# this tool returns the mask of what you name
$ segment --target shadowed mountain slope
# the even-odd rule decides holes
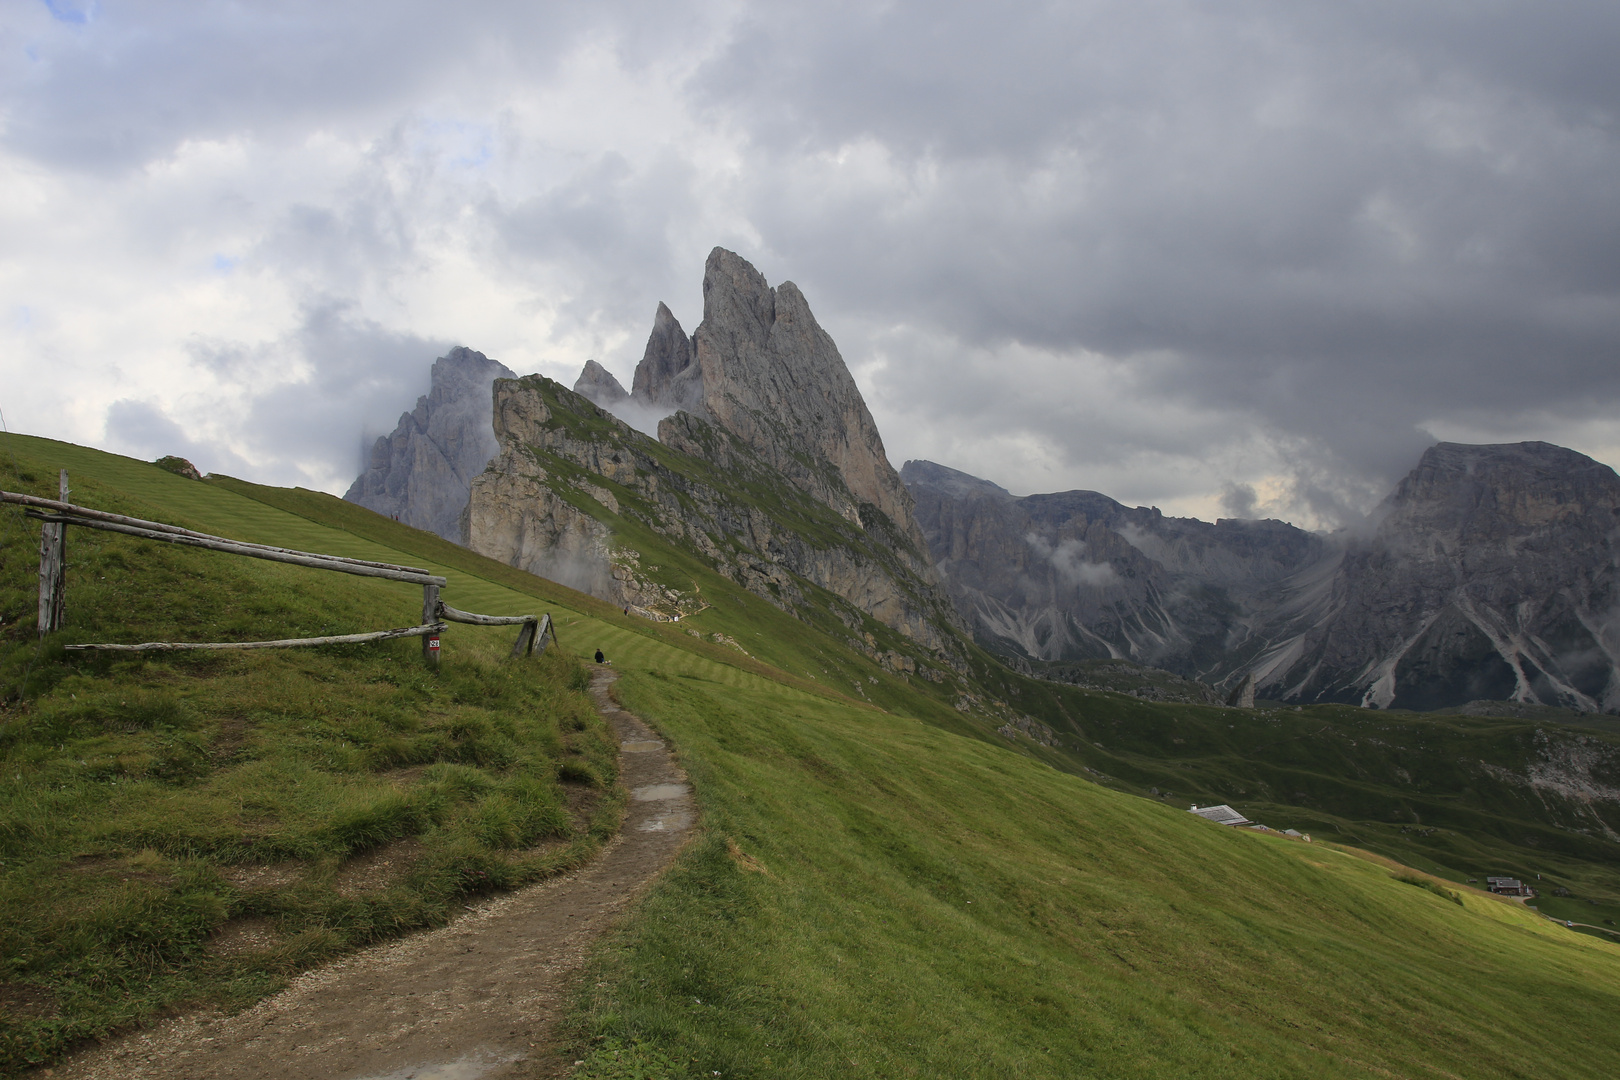
[[[996,486],[927,462],[908,462],[903,473],[917,500],[919,521],[954,601],[982,643],[1000,652],[1050,662],[1112,655],[1221,684],[1253,671],[1263,695],[1290,701],[1333,701],[1381,707],[1431,709],[1496,698],[1610,713],[1620,708],[1620,594],[1616,590],[1616,534],[1620,527],[1620,480],[1610,468],[1572,451],[1539,442],[1495,446],[1436,445],[1383,503],[1365,529],[1323,538],[1280,522],[1174,519],[1147,508],[1129,509],[1093,491],[1014,497]]]

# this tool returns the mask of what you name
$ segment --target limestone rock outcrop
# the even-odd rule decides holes
[[[678,522],[678,508],[647,489],[664,531],[681,533],[715,559],[712,523],[754,555],[733,564],[734,576],[779,601],[793,574],[827,589],[884,623],[928,644],[942,645],[955,616],[942,594],[914,515],[911,496],[888,459],[875,423],[836,346],[816,321],[801,291],[789,281],[773,289],[757,270],[736,254],[716,247],[704,266],[704,319],[690,337],[666,305],[660,303],[630,394],[595,361],[587,364],[574,389],[634,428],[647,431],[650,415],[664,447],[707,465],[709,475],[728,478],[717,485],[668,476],[663,487],[687,491],[703,527]],[[783,485],[835,515],[843,539],[830,543],[792,536],[791,523],[772,518],[759,503],[781,503]],[[539,438],[530,422],[502,419],[506,405],[497,405],[495,425],[504,445],[499,470],[528,468],[517,447],[543,445],[577,463],[598,459],[577,442],[524,443],[520,430]],[[517,527],[478,502],[497,501],[494,483],[474,492],[472,541]],[[668,473],[653,454],[628,449],[643,472]],[[516,551],[511,542],[490,540],[490,550]],[[755,485],[751,496],[736,488],[741,477]],[[816,517],[802,505],[790,517]],[[818,524],[808,531],[824,539],[827,530]],[[523,409],[536,414],[541,406],[531,399]]]
[[[852,520],[858,520],[860,504],[872,504],[905,534],[922,540],[914,525],[912,498],[887,457],[877,427],[835,344],[816,321],[802,292],[790,281],[772,289],[754,267],[734,253],[716,247],[707,260],[704,279],[704,318],[692,339],[702,380],[704,409],[711,420],[740,438],[797,485]],[[830,463],[832,475],[819,466]]]
[[[641,360],[633,377],[632,396],[638,402],[668,413],[682,410],[707,419],[701,367],[696,363],[696,347],[667,306],[660,301],[655,316],[654,325]]]
[[[402,414],[394,432],[375,441],[366,467],[344,496],[347,500],[456,542],[462,542],[462,514],[467,505],[472,478],[480,474],[497,450],[491,419],[490,387],[495,379],[514,376],[507,367],[474,350],[458,346],[433,363],[429,393],[419,398],[413,411]]]
[[[802,292],[790,281],[771,289],[764,276],[738,254],[716,247],[707,258],[703,283],[704,317],[690,338],[667,307],[661,302],[626,407],[583,389],[601,382],[589,363],[575,389],[631,423],[648,410],[663,415],[685,412],[711,422],[740,439],[790,481],[852,522],[861,523],[864,505],[877,509],[921,554],[924,542],[914,522],[912,498],[887,456],[877,427],[834,342],[817,323]],[[678,424],[670,434],[660,427],[659,439],[680,438]],[[925,556],[916,569],[926,573]]]
[[[1476,699],[1536,702],[1588,711],[1620,712],[1620,479],[1611,468],[1571,450],[1540,442],[1480,446],[1444,443],[1432,447],[1375,512],[1370,533],[1353,538],[1321,600],[1319,617],[1273,647],[1257,668],[1262,686],[1293,699],[1349,701],[1369,706],[1426,709],[1460,705]]]
[[[932,582],[911,570],[917,556],[898,556],[909,542],[879,513],[853,523],[790,483],[750,445],[699,417],[684,411],[666,421],[667,445],[660,444],[553,381],[534,376],[495,382],[493,424],[501,449],[497,461],[471,484],[468,543],[474,550],[580,588],[613,603],[668,617],[701,607],[702,600],[641,567],[632,545],[619,546],[615,527],[634,522],[694,553],[721,574],[785,611],[805,612],[808,586],[818,586],[840,599],[832,613],[855,632],[866,615],[927,647],[948,652],[954,648],[954,611]]]
[[[1178,519],[1147,507],[1130,508],[1096,492],[1077,491],[1017,498],[996,485],[927,461],[909,461],[901,472],[916,498],[918,519],[946,588],[981,643],[993,651],[1038,661],[1068,661],[1097,658],[1125,659],[1213,682],[1223,682],[1241,666],[1247,621],[1268,604],[1265,596],[1301,568],[1330,556],[1332,547],[1316,536],[1281,522]]]

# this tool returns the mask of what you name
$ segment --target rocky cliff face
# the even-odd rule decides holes
[[[911,496],[888,459],[878,430],[834,342],[817,323],[801,291],[790,281],[771,289],[763,275],[737,254],[715,247],[704,266],[704,318],[690,339],[665,304],[660,304],[628,401],[599,391],[604,373],[588,364],[575,389],[639,428],[641,415],[684,412],[717,425],[747,445],[789,481],[856,524],[875,509],[921,553],[924,545],[914,520]],[[681,438],[678,424],[670,433],[659,427],[659,439]],[[687,443],[678,448],[701,455],[702,447]],[[927,573],[925,556],[915,569]]]
[[[633,379],[633,397],[648,407],[665,410],[665,415],[682,410],[707,419],[701,366],[697,364],[695,346],[667,306],[661,302],[656,310],[653,329]]]
[[[902,532],[920,542],[913,520],[911,496],[888,460],[875,424],[834,343],[816,321],[802,292],[789,281],[772,290],[760,273],[735,254],[716,247],[707,260],[704,280],[705,316],[693,338],[696,362],[701,371],[704,408],[710,419],[758,451],[763,458],[805,490],[855,522],[862,504],[873,505]]]
[[[916,500],[918,520],[947,589],[980,641],[994,651],[1041,661],[1069,661],[1096,658],[1127,659],[1217,683],[1239,667],[1252,620],[1269,605],[1266,596],[1301,568],[1330,557],[1330,547],[1319,537],[1277,521],[1204,521],[1168,518],[1153,508],[1128,508],[1098,493],[1079,491],[1019,498],[992,484],[930,462],[912,461],[901,472]]]
[[[678,477],[667,466],[670,459],[604,426],[561,440],[538,416],[574,415],[579,406],[534,395],[538,384],[498,390],[495,426],[503,448],[496,472],[473,490],[470,539],[475,548],[560,580],[592,582],[589,592],[629,605],[646,606],[624,564],[628,548],[616,550],[591,510],[567,529],[567,498],[538,492],[557,471],[533,456],[534,447],[631,488],[645,504],[638,514],[666,535],[680,535],[742,584],[790,608],[801,601],[794,576],[826,589],[884,623],[932,647],[944,647],[955,614],[938,587],[907,490],[889,462],[875,424],[836,347],[791,282],[772,289],[758,271],[734,253],[716,247],[705,264],[703,321],[689,338],[666,305],[661,304],[629,394],[594,360],[586,365],[574,390],[632,427],[647,431],[652,416],[663,447],[702,468]],[[634,459],[640,472],[634,479],[589,446],[592,437],[617,447],[623,460]],[[684,493],[679,505],[663,498],[670,490]],[[664,477],[649,488],[646,474]]]
[[[1352,701],[1379,707],[1430,709],[1481,699],[1507,699],[1595,711],[1620,711],[1620,589],[1616,582],[1620,517],[1620,479],[1612,469],[1575,452],[1543,442],[1492,446],[1436,445],[1375,512],[1372,532],[1350,543],[1311,625],[1277,644],[1260,663],[1261,684],[1294,699]]]
[[[1392,493],[1362,534],[1329,540],[1274,522],[1202,522],[1167,518],[1084,491],[1017,499],[995,486],[929,463],[908,463],[903,474],[917,498],[919,520],[954,601],[983,641],[1005,652],[1044,661],[1113,654],[1222,684],[1253,673],[1262,696],[1297,701],[1337,701],[1379,707],[1434,709],[1481,699],[1507,699],[1595,711],[1620,711],[1620,589],[1616,582],[1620,520],[1620,480],[1611,469],[1576,453],[1541,442],[1501,446],[1437,445]]]
[[[507,367],[471,349],[457,347],[433,363],[429,393],[418,399],[415,409],[402,415],[394,432],[375,441],[367,467],[345,495],[346,499],[456,542],[462,542],[461,520],[473,477],[481,473],[498,448],[491,426],[490,386],[495,379],[514,377]]]
[[[807,586],[819,586],[842,600],[838,617],[857,630],[863,613],[930,648],[951,652],[954,612],[933,585],[911,569],[919,555],[897,556],[909,543],[883,515],[871,514],[854,523],[784,480],[770,462],[737,437],[688,412],[665,421],[669,446],[663,446],[582,398],[539,376],[496,382],[493,423],[500,448],[499,458],[472,484],[468,516],[471,548],[617,603],[667,617],[699,609],[703,601],[640,566],[640,555],[620,534],[644,527],[677,543],[738,584],[785,610],[799,611],[809,603]]]

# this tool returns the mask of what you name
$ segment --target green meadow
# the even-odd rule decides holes
[[[574,657],[554,648],[535,660],[508,660],[513,632],[464,627],[445,635],[445,664],[436,677],[423,668],[419,641],[250,652],[71,656],[62,647],[73,642],[228,641],[355,633],[418,623],[422,597],[417,587],[189,549],[79,528],[69,529],[68,628],[43,643],[34,636],[38,527],[7,507],[0,520],[0,911],[0,1073],[49,1061],[79,1040],[123,1028],[176,1008],[243,1006],[274,990],[291,974],[352,948],[443,922],[470,896],[542,878],[583,862],[615,831],[623,800],[613,788],[617,746],[584,693],[585,671]],[[54,497],[57,465],[72,469],[75,499],[100,508],[319,551],[343,548],[342,534],[150,466],[66,447],[42,461],[15,438],[0,448],[0,486]],[[446,589],[451,601],[476,610],[524,614],[537,601],[497,587]],[[344,554],[399,555],[351,546]]]
[[[599,956],[582,998],[578,1038],[593,1049],[585,1075],[616,1077],[661,1060],[694,1076],[1361,1076],[1610,1076],[1620,1063],[1620,948],[1573,934],[1511,903],[1331,846],[1224,828],[915,721],[794,691],[699,658],[679,658],[627,635],[612,643],[624,669],[619,695],[679,744],[704,802],[706,832],[697,848]]]
[[[419,590],[70,529],[68,629],[41,647],[31,625],[37,534],[8,510],[0,524],[0,884],[9,918],[0,935],[10,1067],[51,1058],[74,1040],[192,1005],[243,1006],[301,968],[360,944],[444,919],[466,895],[533,879],[587,857],[616,819],[610,747],[584,701],[577,658],[602,647],[622,674],[615,693],[675,745],[703,806],[701,830],[674,868],[593,954],[562,1038],[586,1077],[1611,1076],[1620,1073],[1620,948],[1468,887],[1462,875],[1515,858],[1562,868],[1578,895],[1611,896],[1615,861],[1570,821],[1499,798],[1443,764],[1478,747],[1519,761],[1524,724],[1310,711],[1278,715],[1156,703],[1018,678],[980,654],[942,683],[885,671],[833,630],[796,621],[696,564],[678,564],[712,606],[680,624],[653,624],[317,493],[183,480],[142,462],[15,436],[0,441],[1,486],[45,493],[64,464],[81,502],[262,542],[424,566],[449,576],[448,603],[489,613],[552,612],[561,644],[536,663],[504,659],[513,632],[451,627],[439,676],[421,670],[416,642],[218,658],[116,661],[69,658],[66,641],[273,637],[409,626],[420,612]],[[1249,796],[1269,825],[1310,827],[1316,843],[1218,827],[1185,814],[1185,802]],[[377,852],[410,851],[397,876],[368,890],[344,886]],[[1016,712],[1050,724],[1058,745],[995,736],[993,723]],[[263,929],[262,948],[222,950],[234,926]],[[253,874],[292,867],[284,884],[253,884]]]

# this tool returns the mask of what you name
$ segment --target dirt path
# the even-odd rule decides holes
[[[639,720],[616,706],[607,693],[616,673],[594,668],[591,693],[621,742],[621,779],[633,793],[622,832],[594,862],[575,873],[481,903],[445,927],[374,948],[297,978],[285,991],[232,1018],[183,1017],[88,1050],[52,1070],[53,1077],[99,1080],[163,1077],[167,1080],[456,1080],[537,1075],[548,1070],[536,1056],[560,1010],[567,976],[579,967],[592,940],[675,858],[696,815],[686,779],[659,738]]]

